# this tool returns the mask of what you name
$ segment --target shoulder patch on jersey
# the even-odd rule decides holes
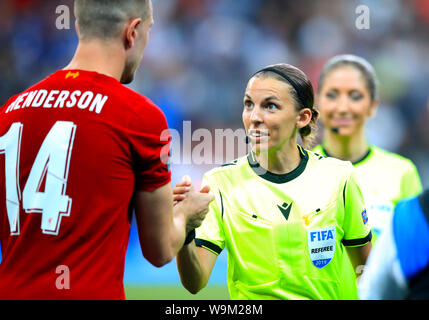
[[[364,224],[367,224],[368,220],[367,210],[365,209],[364,209],[361,214],[362,215],[362,219]]]

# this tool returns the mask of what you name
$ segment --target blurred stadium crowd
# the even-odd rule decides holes
[[[131,87],[153,99],[166,113],[170,127],[182,131],[182,120],[192,120],[192,128],[241,128],[242,95],[248,78],[259,68],[272,63],[285,62],[298,66],[308,74],[316,89],[318,75],[324,62],[335,54],[352,53],[363,56],[373,63],[380,79],[381,105],[376,116],[368,125],[368,137],[372,143],[411,158],[416,164],[425,186],[429,184],[429,116],[427,110],[429,86],[429,65],[426,60],[429,55],[429,0],[317,0],[153,0],[155,21],[142,64]],[[29,0],[2,0],[0,6],[0,104],[4,103],[7,98],[65,65],[70,58],[77,43],[73,22],[73,1]],[[62,3],[71,9],[71,30],[58,30],[55,26],[55,8]],[[355,25],[357,5],[367,5],[370,12],[370,30],[358,30]]]
[[[375,117],[368,124],[367,133],[370,142],[388,150],[396,152],[413,160],[417,167],[425,187],[429,186],[429,65],[429,0],[222,0],[153,0],[155,22],[141,66],[131,87],[149,97],[164,110],[171,128],[181,131],[183,120],[192,120],[192,129],[241,128],[242,96],[249,77],[260,68],[273,63],[284,62],[296,65],[306,72],[316,88],[318,75],[324,63],[335,54],[350,53],[362,56],[372,63],[379,77],[381,105]],[[4,103],[10,96],[23,90],[66,64],[73,54],[77,41],[74,29],[73,0],[1,0],[0,8],[0,104]],[[55,27],[56,7],[61,4],[68,5],[71,10],[71,30],[59,30]],[[189,173],[193,179],[200,179],[207,166],[177,166],[173,170],[173,183],[177,182],[183,173]],[[355,21],[358,15],[355,11],[358,5],[367,5],[370,11],[370,29],[356,29]]]

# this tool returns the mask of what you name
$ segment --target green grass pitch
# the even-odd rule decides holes
[[[175,286],[155,285],[153,286],[125,285],[126,300],[229,300],[229,294],[226,286],[208,286],[195,295],[191,294],[181,286]]]

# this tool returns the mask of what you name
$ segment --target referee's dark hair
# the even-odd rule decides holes
[[[314,93],[312,84],[304,72],[298,68],[289,64],[281,63],[268,66],[258,72],[253,76],[258,77],[270,77],[288,84],[290,87],[290,93],[295,103],[296,109],[298,111],[308,107],[312,113],[312,117],[310,123],[306,126],[298,130],[305,148],[310,148],[314,142],[317,131],[317,121],[319,114],[319,112],[314,105]]]
[[[150,0],[75,0],[74,5],[74,13],[77,20],[77,24],[79,29],[79,33],[81,40],[95,38],[104,40],[108,40],[117,36],[118,36],[124,23],[126,23],[129,19],[140,18],[144,21],[149,17],[150,7]]]

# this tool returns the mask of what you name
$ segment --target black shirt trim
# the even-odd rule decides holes
[[[306,167],[309,158],[308,154],[306,150],[298,146],[300,153],[301,159],[300,163],[297,168],[288,173],[284,174],[278,174],[267,171],[266,169],[260,166],[255,157],[253,152],[248,153],[248,162],[251,168],[256,174],[262,178],[271,182],[279,184],[288,182],[296,178],[303,173]]]
[[[363,157],[358,160],[354,162],[351,163],[354,165],[356,165],[362,162],[368,158],[372,153],[373,150],[371,146],[370,146],[368,151]],[[335,158],[335,157],[328,153],[326,149],[325,149],[323,145],[320,147],[322,148],[322,152],[328,157],[332,157]]]
[[[371,241],[372,237],[372,232],[370,231],[368,235],[366,237],[359,239],[355,239],[349,240],[343,239],[342,242],[344,246],[361,246]]]
[[[195,245],[201,247],[206,247],[206,248],[211,250],[215,252],[219,255],[222,251],[222,249],[218,246],[209,241],[197,238],[195,240]]]
[[[220,193],[220,189],[219,192],[221,203],[221,216],[223,220],[224,211],[223,198],[221,191]]]

